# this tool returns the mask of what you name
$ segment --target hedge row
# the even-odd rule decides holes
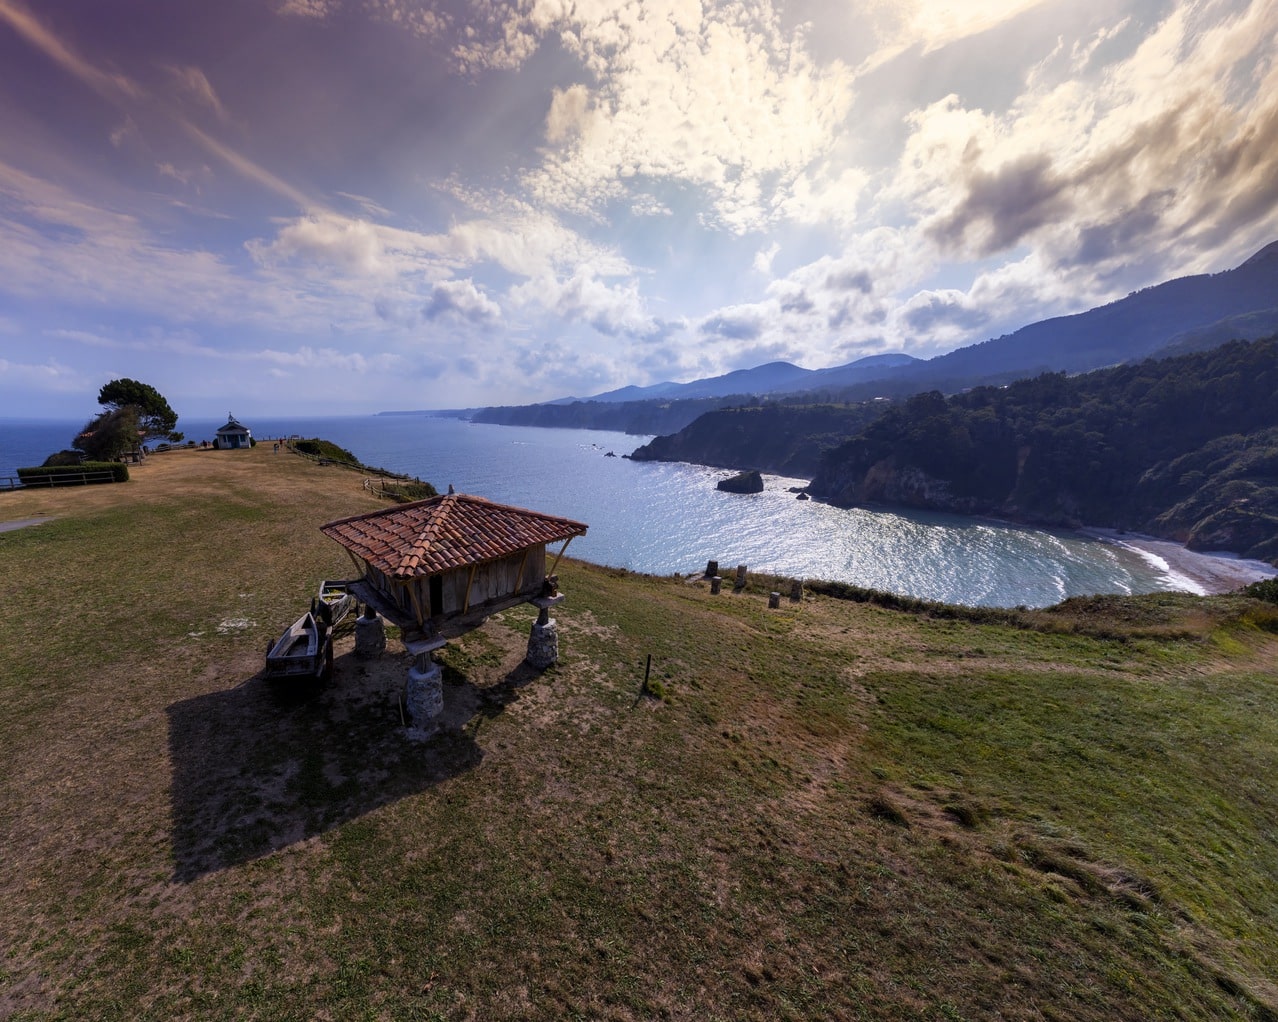
[[[77,466],[47,466],[18,468],[16,473],[25,486],[48,486],[81,485],[100,482],[126,482],[129,478],[128,467],[125,463],[109,462],[85,462]],[[94,474],[97,478],[86,478]]]

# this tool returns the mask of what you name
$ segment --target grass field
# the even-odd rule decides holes
[[[320,578],[349,576],[350,561],[316,526],[376,506],[356,474],[260,447],[248,452],[180,451],[153,457],[123,485],[0,494],[0,521],[50,515],[46,523],[0,535],[0,892],[0,1017],[23,1019],[1278,1019],[1278,607],[1241,597],[1160,596],[1077,600],[1052,610],[995,616],[910,613],[819,596],[767,610],[768,578],[715,597],[699,580],[647,577],[566,560],[561,565],[560,664],[541,675],[521,666],[532,610],[507,611],[444,650],[447,732],[423,743],[402,728],[397,701],[409,661],[393,639],[380,662],[356,661],[348,629],[339,634],[334,682],[308,699],[274,694],[258,676],[267,642],[304,609]],[[656,697],[639,693],[649,655]]]

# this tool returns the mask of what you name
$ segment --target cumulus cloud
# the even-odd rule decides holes
[[[669,206],[651,194],[638,194],[631,200],[630,211],[634,216],[641,217],[672,216],[673,212]]]
[[[869,271],[864,268],[858,268],[842,267],[837,270],[833,270],[827,275],[825,283],[830,290],[843,292],[853,291],[868,295],[873,289],[873,279]]]
[[[1278,71],[1278,9],[1258,0],[1208,22],[1201,4],[1178,6],[1126,56],[1110,60],[1087,85],[1073,72],[1099,62],[1098,47],[1125,27],[1122,23],[1090,40],[1058,80],[1041,79],[1005,113],[968,108],[955,95],[916,112],[893,192],[919,211],[925,237],[945,254],[991,256],[1028,243],[1052,251],[1063,267],[1123,257],[1134,248],[1162,247],[1174,266],[1187,241],[1212,249],[1240,231],[1254,232],[1258,242],[1274,231],[1278,186]]]
[[[280,0],[277,7],[278,12],[284,15],[316,19],[326,18],[341,6],[337,0]]]
[[[590,100],[589,93],[585,86],[578,84],[563,90],[555,89],[553,95],[546,123],[546,137],[550,143],[559,143],[583,132],[587,126],[590,109]]]
[[[500,319],[500,308],[477,287],[471,279],[442,281],[433,287],[429,300],[422,311],[426,319],[433,320],[445,316],[477,325],[492,323]]]
[[[937,327],[958,327],[965,333],[988,322],[988,315],[984,310],[974,306],[966,293],[953,289],[941,291],[921,291],[905,303],[901,311],[901,317],[910,329],[932,335],[938,332]]]
[[[267,263],[279,260],[303,260],[328,264],[349,272],[373,277],[390,275],[395,271],[388,261],[393,248],[392,235],[369,221],[332,214],[310,214],[296,219],[284,225],[271,242],[249,242],[249,250],[259,262]]]
[[[559,146],[525,176],[525,185],[538,200],[566,210],[589,214],[626,191],[632,182],[663,180],[683,182],[705,190],[719,224],[739,233],[767,222],[790,197],[805,169],[830,147],[852,101],[851,76],[840,63],[818,66],[808,58],[801,36],[786,35],[769,3],[706,7],[633,1],[620,4],[535,4],[520,10],[506,8],[502,34],[508,55],[531,53],[539,39],[553,28],[559,43],[579,58],[598,83],[590,93],[580,84],[553,93],[546,138]]]
[[[589,267],[582,266],[565,279],[546,277],[532,280],[511,290],[512,299],[524,305],[538,307],[566,320],[586,323],[601,335],[644,337],[659,333],[663,327],[645,311],[637,286],[633,284],[613,285],[599,278]]]
[[[772,263],[780,249],[780,244],[775,241],[767,247],[756,252],[752,264],[755,271],[766,275],[771,273]]]
[[[738,341],[745,340],[752,341],[758,339],[763,331],[763,320],[757,310],[726,310],[705,320],[698,326],[702,335],[712,335]]]
[[[981,257],[1009,248],[1043,225],[1058,221],[1072,212],[1067,182],[1054,173],[1050,156],[1042,153],[1023,154],[996,168],[988,170],[981,166],[979,149],[973,147],[968,154],[968,172],[965,178],[963,195],[951,209],[928,225],[926,234],[943,248],[954,250],[970,249]]]

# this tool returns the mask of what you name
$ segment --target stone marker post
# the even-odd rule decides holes
[[[768,605],[770,609],[779,609],[781,593],[774,591],[770,593]]]
[[[704,576],[706,578],[712,578],[719,574],[719,568],[717,560],[708,560]]]
[[[803,597],[803,584],[801,580],[793,580],[790,595],[791,602],[801,602]]]
[[[719,595],[721,591],[722,579],[719,575],[715,575],[710,579],[711,585],[710,591],[712,595]]]
[[[734,590],[740,590],[744,588],[746,584],[747,565],[743,564],[738,564],[736,571],[736,577],[734,585]]]

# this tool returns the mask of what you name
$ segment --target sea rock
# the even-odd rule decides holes
[[[719,481],[716,485],[717,489],[727,492],[743,494],[758,493],[764,491],[764,485],[761,473],[756,470],[743,472]]]

